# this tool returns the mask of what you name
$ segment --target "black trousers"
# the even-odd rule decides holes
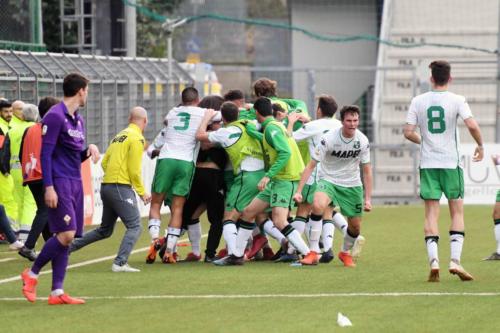
[[[216,253],[222,234],[222,226],[224,211],[225,190],[224,183],[223,171],[215,169],[205,168],[196,168],[189,196],[184,206],[183,215],[183,224],[187,229],[187,225],[192,224],[192,218],[193,214],[200,205],[206,204],[208,219],[210,223],[210,228],[208,234],[207,243],[205,252],[206,256],[213,257]]]
[[[37,207],[36,214],[26,241],[25,246],[30,249],[34,249],[35,245],[41,233],[45,241],[49,239],[52,235],[49,229],[48,222],[48,208],[45,203],[44,198],[44,192],[43,181],[38,182],[30,183],[28,185],[36,203]]]

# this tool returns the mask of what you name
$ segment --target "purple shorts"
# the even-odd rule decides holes
[[[57,207],[53,209],[49,208],[48,211],[48,218],[50,230],[53,233],[57,233],[67,231],[76,231],[75,237],[81,237],[83,231],[84,215],[83,184],[81,180],[77,180],[62,178],[56,178],[53,180],[54,188],[58,196],[58,200]]]

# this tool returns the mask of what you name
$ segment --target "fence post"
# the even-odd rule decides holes
[[[310,69],[307,71],[308,83],[308,94],[307,103],[310,117],[311,116],[314,120],[315,118],[315,106],[316,88],[315,71]]]

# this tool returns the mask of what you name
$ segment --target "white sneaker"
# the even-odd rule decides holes
[[[360,257],[361,252],[366,240],[362,235],[360,235],[357,237],[352,249],[351,250],[351,255],[353,258],[357,258]]]
[[[430,271],[428,279],[428,282],[438,282],[440,281],[439,270],[439,263],[437,259],[433,259],[430,264]]]
[[[469,273],[459,264],[453,261],[450,261],[449,267],[449,271],[451,274],[458,275],[459,278],[463,281],[471,281],[473,280],[473,276]]]
[[[9,249],[13,251],[18,251],[23,248],[24,244],[20,241],[17,240],[13,243],[9,244]]]
[[[127,264],[125,264],[121,266],[114,264],[112,266],[112,271],[115,272],[140,272],[140,270],[132,267]]]

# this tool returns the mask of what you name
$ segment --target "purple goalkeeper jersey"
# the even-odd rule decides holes
[[[73,117],[70,115],[64,103],[60,102],[52,107],[42,120],[42,151],[41,156],[43,177],[45,186],[53,186],[53,178],[65,178],[77,180],[81,180],[81,153],[84,148],[85,142],[85,136],[83,119],[76,111]]]

